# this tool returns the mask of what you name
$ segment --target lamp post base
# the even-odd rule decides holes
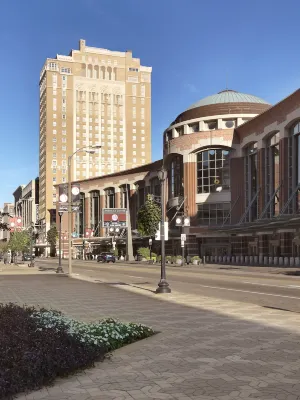
[[[56,273],[64,273],[62,266],[58,266],[56,270]]]
[[[158,284],[158,288],[156,290],[156,294],[172,293],[171,292],[171,288],[169,286],[168,282],[165,280],[160,280],[160,282]]]

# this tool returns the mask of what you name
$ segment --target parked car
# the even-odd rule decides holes
[[[111,262],[115,263],[116,259],[115,255],[112,253],[106,252],[104,252],[97,256],[97,262],[107,262],[107,263]]]
[[[30,254],[26,254],[28,253],[24,254],[23,255],[22,260],[25,261],[31,261],[31,257]],[[35,258],[34,254],[33,257],[32,255],[33,259]]]

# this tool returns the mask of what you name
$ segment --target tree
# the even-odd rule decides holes
[[[50,256],[53,257],[55,256],[56,252],[56,244],[58,236],[58,232],[56,226],[57,225],[52,225],[48,231],[47,234],[47,242],[49,243],[50,247]]]
[[[8,248],[13,252],[11,253],[15,254],[19,252],[25,252],[29,250],[30,242],[30,234],[26,231],[16,231],[11,234],[10,239],[8,243]]]
[[[137,218],[138,232],[143,236],[148,236],[153,237],[158,229],[161,218],[161,209],[153,199],[151,195],[148,194],[145,204],[139,209]]]
[[[3,254],[7,252],[9,248],[8,243],[9,242],[0,242],[0,254]]]
[[[1,212],[0,213],[0,231],[6,231],[10,230],[10,229],[7,223],[1,222],[3,217],[6,216],[10,216],[10,214],[9,213]]]

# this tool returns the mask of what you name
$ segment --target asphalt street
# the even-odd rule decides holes
[[[193,294],[227,300],[232,300],[259,305],[263,307],[286,310],[288,312],[295,312],[300,313],[300,277],[294,276],[276,275],[268,273],[256,272],[245,272],[241,270],[234,270],[213,269],[198,267],[186,268],[176,267],[167,267],[167,278],[171,288],[177,292]],[[73,274],[78,275],[82,275],[96,279],[100,282],[105,282],[110,285],[130,285],[155,291],[160,275],[160,266],[153,266],[125,265],[120,263],[116,264],[100,264],[93,261],[76,261],[73,262]],[[57,260],[38,260],[36,264],[39,268],[53,270],[57,267]],[[68,272],[67,263],[65,260],[63,266],[65,272]]]

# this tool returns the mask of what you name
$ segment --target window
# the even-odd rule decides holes
[[[145,97],[145,85],[141,85],[141,97]]]
[[[62,130],[62,135],[66,135],[66,130]]]
[[[145,137],[141,137],[141,141],[145,141]]]
[[[114,188],[108,188],[110,189],[106,189],[105,192],[106,196],[105,197],[106,204],[106,208],[114,208],[115,206],[115,192]]]
[[[63,121],[62,123],[62,127],[66,127],[66,121]]]
[[[62,67],[61,69],[61,73],[64,73],[71,74],[71,68]],[[65,78],[64,75],[63,78]]]
[[[132,136],[133,141],[137,140],[136,139],[136,136]]]
[[[266,143],[266,159],[265,192],[265,203],[272,202],[266,211],[268,217],[270,218],[279,214],[280,208],[279,200],[280,188],[280,162],[279,135],[279,131],[269,138]]]
[[[62,119],[66,119],[66,115],[64,114],[62,114]]]
[[[52,170],[53,174],[56,174],[56,168],[53,168]]]
[[[62,142],[65,143],[66,143],[66,138],[62,138]]]
[[[53,138],[52,141],[55,142],[58,140],[55,138]]]
[[[56,146],[53,146],[53,150],[56,150]]]
[[[182,156],[178,155],[174,156],[171,162],[171,167],[169,173],[169,182],[170,180],[169,189],[169,197],[171,198],[181,196],[183,195],[183,161]]]
[[[136,96],[136,85],[132,85],[132,95],[135,96]]]
[[[57,160],[52,160],[52,166],[56,166],[57,164]]]
[[[62,159],[66,159],[66,154],[64,153],[62,153]]]
[[[225,127],[227,128],[231,128],[235,127],[235,121],[233,120],[228,120],[224,121],[225,123]]]
[[[218,192],[229,189],[229,150],[217,148],[207,150],[197,153],[197,193],[205,193]]]
[[[66,169],[62,169],[62,174],[66,174]]]
[[[53,177],[53,181],[55,184],[56,181],[56,177]]]
[[[219,225],[223,225],[225,221],[229,224],[231,219],[227,217],[230,212],[230,203],[223,203],[205,203],[197,205],[198,210],[197,215],[198,223],[201,225],[206,225],[210,226]]]
[[[56,153],[53,153],[52,157],[53,155],[53,159],[56,159]]]
[[[53,121],[53,125],[55,128],[56,125],[56,121]]]
[[[189,124],[189,131],[190,133],[199,132],[199,123],[192,123],[194,124]]]
[[[244,156],[245,164],[245,196],[246,202],[245,206],[247,207],[251,202],[252,204],[246,216],[245,222],[251,222],[257,219],[258,213],[258,202],[257,195],[258,187],[257,164],[257,142],[251,144],[244,150],[245,158]]]
[[[55,114],[53,114],[53,118],[56,119],[57,117],[57,115]]]
[[[217,121],[206,121],[205,124],[206,129],[209,130],[216,130],[217,128]]]
[[[132,72],[138,72],[138,68],[129,67],[129,71]]]
[[[62,182],[65,183],[66,183],[66,177],[62,177]]]
[[[127,208],[127,190],[130,190],[128,185],[124,185],[120,187],[121,195],[121,208]]]
[[[65,151],[66,151],[66,146],[62,146],[62,150]]]

